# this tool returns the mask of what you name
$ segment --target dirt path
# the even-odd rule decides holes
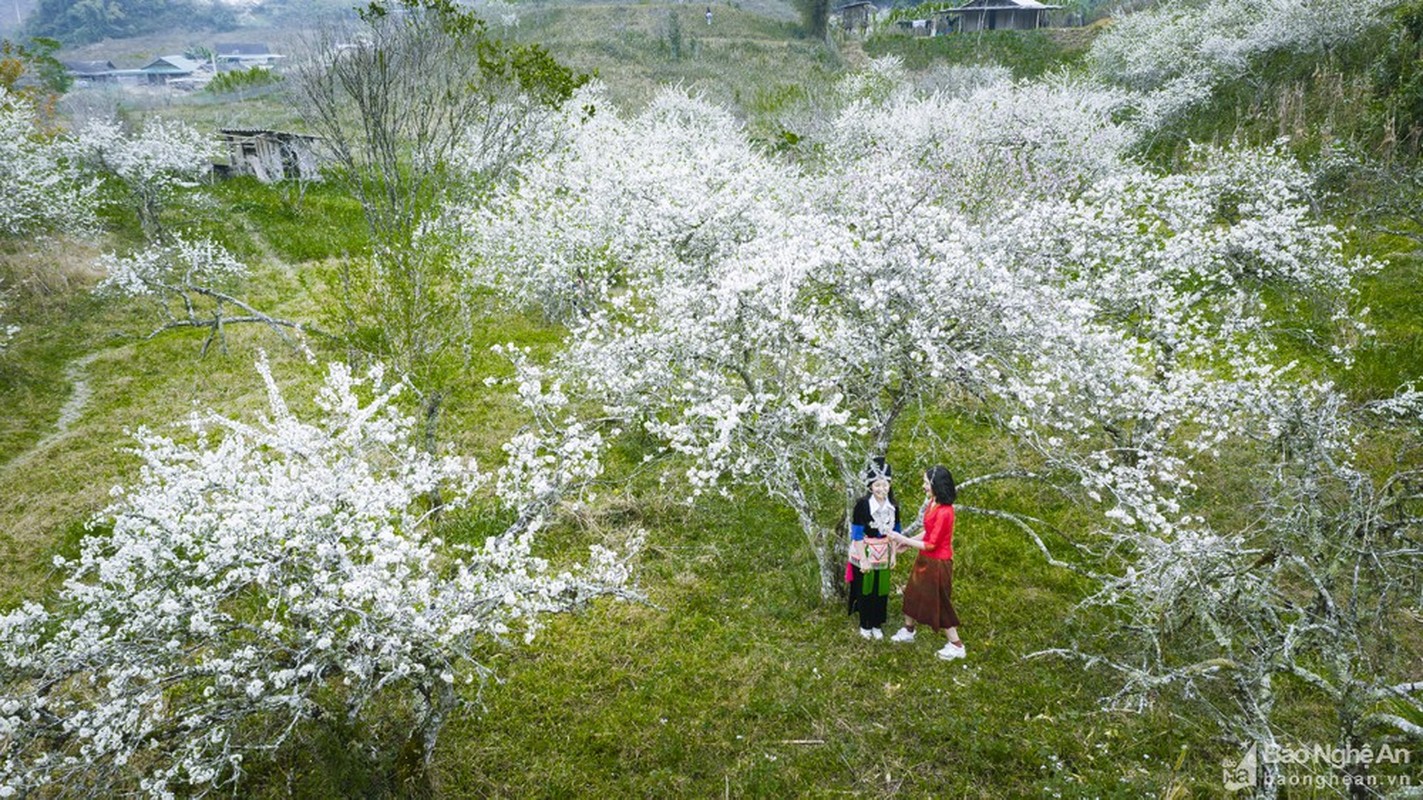
[[[46,434],[31,447],[4,465],[0,469],[11,469],[29,462],[33,457],[67,434],[72,425],[77,422],[84,411],[92,395],[92,391],[87,368],[105,351],[97,350],[68,362],[63,371],[64,377],[71,385],[70,395],[61,408],[53,430]]]
[[[842,41],[840,52],[847,66],[854,70],[862,70],[868,66],[870,60],[863,47],[862,40],[852,35],[845,37]]]

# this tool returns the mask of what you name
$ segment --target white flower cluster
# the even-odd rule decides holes
[[[1394,0],[1364,0],[1358,3],[1341,0],[1273,0],[1257,3],[1239,3],[1228,0],[1198,0],[1194,2],[1162,4],[1118,17],[1110,28],[1095,40],[1088,56],[1089,68],[1098,78],[1139,91],[1144,125],[1158,128],[1208,97],[1216,86],[1246,74],[1258,58],[1276,52],[1319,53],[1349,41],[1382,23],[1388,10],[1395,6]]]
[[[865,453],[882,452],[900,412],[913,403],[950,404],[967,397],[1032,450],[1048,469],[1104,507],[1102,527],[1175,540],[1200,528],[1185,499],[1195,486],[1196,464],[1242,433],[1278,436],[1291,393],[1290,366],[1277,357],[1278,323],[1299,308],[1324,308],[1334,327],[1359,332],[1353,280],[1376,265],[1344,256],[1339,232],[1313,218],[1300,169],[1277,149],[1203,149],[1182,175],[1158,175],[1142,169],[1129,154],[1138,134],[1116,120],[1129,95],[1059,79],[923,97],[892,89],[892,62],[847,86],[846,103],[812,164],[792,168],[757,151],[731,117],[695,97],[667,91],[639,117],[569,117],[551,157],[525,167],[485,204],[455,212],[467,221],[469,279],[572,318],[572,336],[559,373],[614,414],[637,422],[686,460],[687,495],[695,496],[728,478],[755,482],[795,506],[814,548],[819,548],[806,489],[830,471],[853,487]]]
[[[165,244],[152,244],[135,254],[121,257],[113,253],[102,254],[98,262],[105,276],[96,289],[98,293],[119,297],[141,297],[158,295],[175,289],[214,285],[247,275],[247,268],[222,246],[206,239],[189,240],[175,235]]]
[[[585,565],[557,571],[533,553],[534,533],[550,509],[520,510],[521,527],[476,547],[449,547],[431,532],[429,494],[439,487],[446,508],[458,507],[487,479],[467,459],[429,456],[412,442],[412,422],[393,406],[402,385],[385,386],[379,369],[361,377],[339,364],[330,367],[319,396],[317,421],[304,422],[289,411],[264,363],[270,413],[255,424],[206,414],[190,420],[197,440],[185,443],[140,430],[137,453],[145,462],[137,484],[118,491],[73,560],[55,559],[67,576],[57,602],[47,609],[31,602],[0,617],[0,788],[5,794],[54,789],[97,796],[134,790],[160,798],[236,785],[248,754],[278,748],[298,726],[328,713],[359,718],[376,696],[403,696],[420,715],[416,729],[430,747],[446,714],[459,702],[452,683],[488,673],[474,653],[480,637],[501,641],[514,631],[532,637],[546,613],[572,609],[598,595],[630,596],[628,555],[597,546]]]
[[[1092,442],[1095,432],[1111,431],[1101,450],[1077,456],[1100,462],[1100,472],[1085,464],[1076,469],[1090,493],[1109,493],[1122,504],[1118,520],[1160,531],[1176,524],[1181,494],[1194,488],[1189,459],[1197,455],[1218,456],[1220,443],[1246,436],[1278,437],[1294,396],[1293,366],[1276,354],[1281,323],[1323,310],[1341,341],[1364,332],[1354,280],[1378,267],[1372,260],[1346,257],[1338,231],[1308,213],[1304,173],[1280,151],[1202,148],[1195,169],[1171,176],[1123,172],[1075,198],[1037,203],[1008,218],[1009,225],[983,243],[996,258],[1013,260],[1054,283],[1065,295],[1060,301],[1088,310],[1077,329],[1039,328],[1044,337],[1068,336],[1059,343],[1041,342],[1046,359],[1034,356],[1033,369],[1007,375],[1008,395],[1020,406],[1009,426],[1021,432],[1037,427],[1046,452],[1068,452],[1062,441]],[[1130,470],[1120,462],[1130,452]]]
[[[1115,121],[1118,112],[1128,107],[1130,94],[1060,78],[1041,82],[990,84],[961,94],[938,92],[923,97],[898,92],[879,105],[862,101],[847,106],[836,119],[826,145],[829,168],[817,193],[829,201],[846,182],[865,184],[865,189],[845,192],[842,200],[866,203],[869,207],[837,209],[844,215],[876,214],[862,222],[876,227],[907,222],[906,213],[922,205],[952,210],[974,219],[992,217],[1026,200],[1080,191],[1097,179],[1121,169],[1126,151],[1137,142],[1136,131]],[[867,191],[878,188],[893,193],[881,199]]]
[[[755,152],[730,114],[706,102],[669,89],[656,97],[641,117],[628,121],[618,118],[598,87],[586,87],[565,104],[564,116],[551,122],[547,141],[557,146],[549,155],[520,165],[513,188],[456,215],[470,244],[465,266],[472,281],[497,288],[517,302],[542,305],[552,316],[565,317],[600,305],[611,288],[684,260],[700,263],[721,260],[778,206],[779,196],[755,196],[746,186],[788,186],[790,182],[758,177],[760,173],[782,171]],[[599,109],[589,117],[583,109]]]
[[[71,139],[63,134],[43,130],[37,123],[38,110],[29,102],[0,85],[0,236],[17,236],[34,232],[59,230],[80,233],[90,232],[98,225],[95,215],[97,182],[85,176],[72,156]]]
[[[601,454],[605,444],[602,435],[568,413],[569,398],[564,394],[562,381],[549,376],[549,371],[531,361],[527,352],[510,344],[495,346],[495,351],[507,356],[514,365],[516,375],[508,382],[514,385],[518,402],[533,418],[533,424],[513,437],[502,447],[508,459],[496,472],[496,495],[507,508],[538,508],[565,494],[569,487],[586,485],[602,474]]]
[[[140,132],[127,132],[117,119],[93,119],[77,132],[76,150],[83,156],[115,174],[127,184],[144,193],[161,196],[175,188],[195,185],[196,179],[207,172],[213,159],[219,152],[216,140],[181,122],[152,118],[145,123]]]

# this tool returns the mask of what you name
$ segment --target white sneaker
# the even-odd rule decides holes
[[[872,632],[874,640],[880,640],[884,639],[884,635],[882,629],[878,628],[873,628]]]
[[[890,637],[890,641],[898,643],[905,643],[912,642],[916,632],[907,628],[901,627],[897,632]]]
[[[863,628],[859,628],[859,633],[862,638],[869,640],[873,638],[873,634],[871,629]]]
[[[936,652],[937,657],[946,660],[952,660],[966,657],[966,647],[961,643],[948,643]]]

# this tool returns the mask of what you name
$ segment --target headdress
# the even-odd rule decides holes
[[[883,457],[876,456],[872,459],[865,472],[865,484],[868,486],[878,480],[882,479],[886,481],[891,481],[892,477],[892,470]]]

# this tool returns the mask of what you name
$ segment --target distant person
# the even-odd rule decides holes
[[[952,573],[955,485],[950,471],[942,465],[936,465],[925,471],[924,488],[930,504],[924,518],[922,534],[909,538],[898,532],[891,532],[888,537],[896,544],[919,551],[903,594],[904,625],[890,640],[903,643],[913,641],[917,625],[928,625],[936,632],[945,631],[948,643],[935,654],[940,658],[948,660],[966,657],[966,650],[956,631],[960,623],[952,602]]]
[[[882,628],[887,618],[888,599],[896,551],[887,535],[901,531],[899,511],[891,486],[892,470],[883,458],[876,457],[864,476],[869,492],[857,502],[852,511],[847,579],[849,583],[848,611],[859,615],[859,634],[866,639],[882,640],[884,636]]]
[[[713,16],[711,7],[707,5],[705,15],[706,21],[709,27],[712,23]]]

